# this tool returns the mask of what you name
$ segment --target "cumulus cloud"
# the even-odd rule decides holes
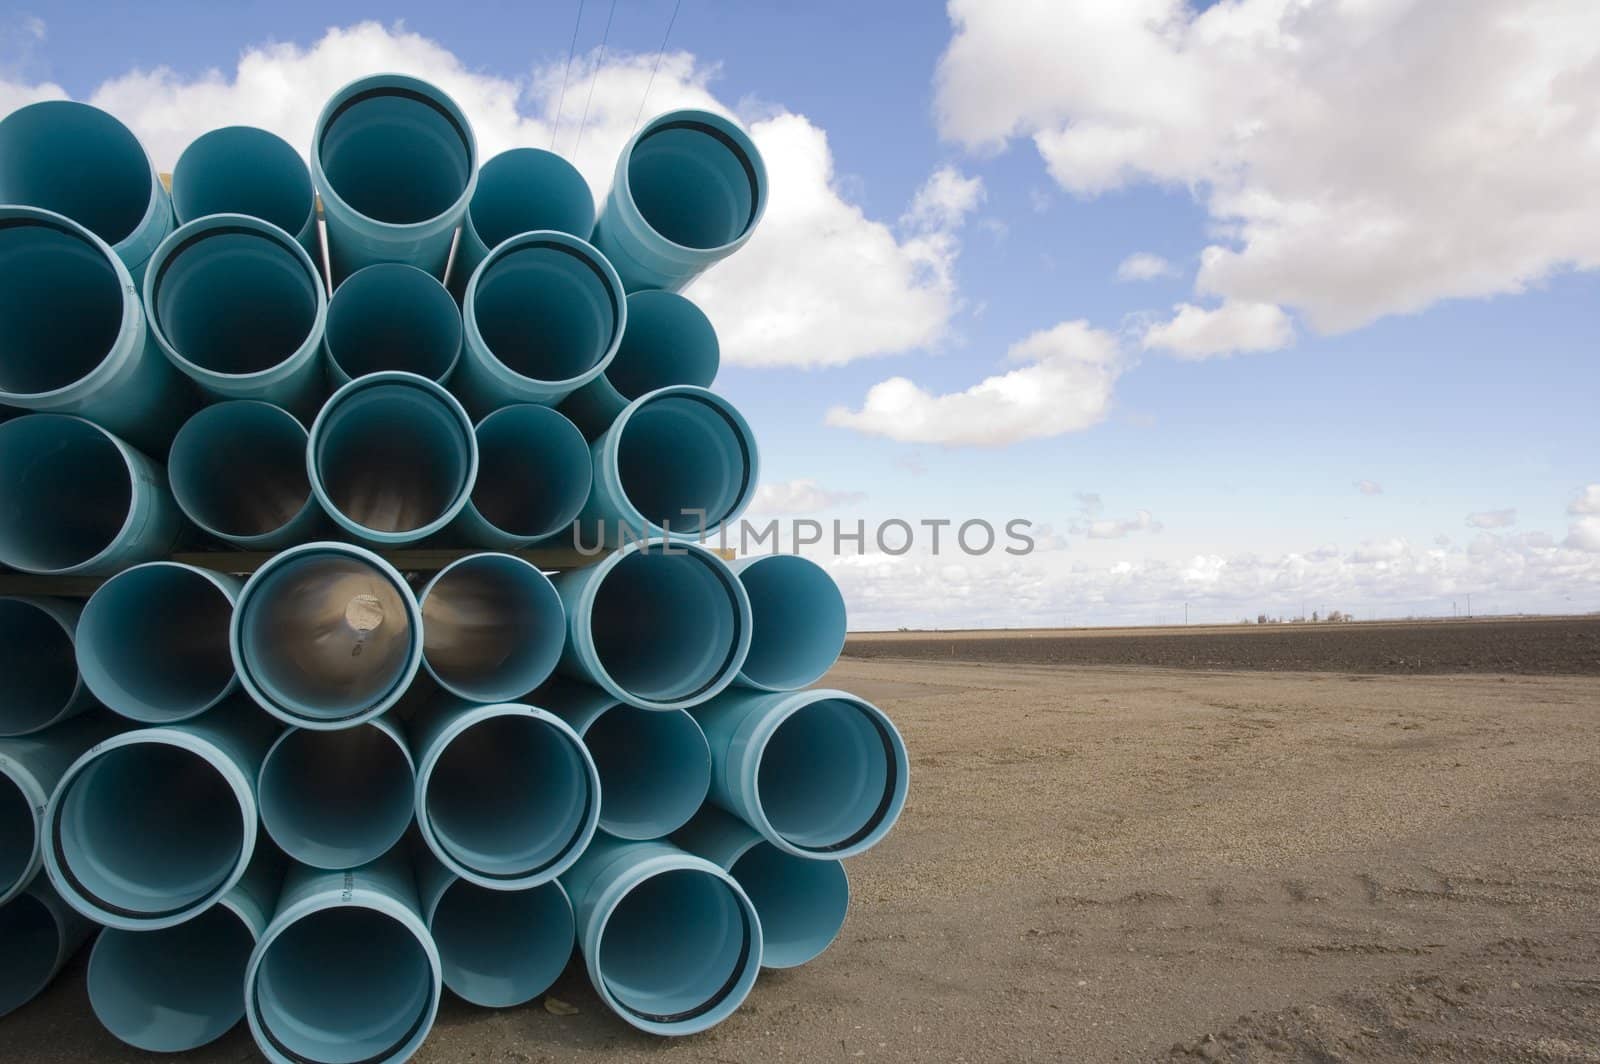
[[[750,509],[751,516],[807,514],[860,502],[866,498],[861,492],[829,490],[811,478],[802,478],[779,483],[763,483],[758,488]]]
[[[1470,527],[1481,529],[1497,529],[1510,527],[1516,523],[1517,511],[1513,508],[1469,513],[1466,519],[1466,524]]]
[[[1280,307],[1273,304],[1229,301],[1210,309],[1187,303],[1177,305],[1171,319],[1151,325],[1143,335],[1143,347],[1164,350],[1181,359],[1196,360],[1241,353],[1275,350],[1289,344],[1293,337],[1293,324]]]
[[[922,231],[950,230],[959,227],[968,215],[982,203],[985,197],[985,189],[981,178],[965,176],[953,166],[943,166],[933,173],[915,195],[903,221],[913,230]]]
[[[1015,137],[1030,138],[1059,186],[1086,197],[1144,181],[1196,190],[1220,238],[1203,252],[1196,291],[1234,302],[1296,307],[1319,332],[1347,331],[1389,314],[1412,313],[1444,299],[1516,293],[1561,270],[1600,268],[1600,215],[1592,207],[1600,176],[1600,5],[1576,0],[1458,0],[1443,6],[1428,0],[1369,0],[1341,3],[1300,0],[1238,0],[1202,6],[1182,0],[1018,0],[1012,3],[950,0],[953,38],[938,67],[935,109],[942,134],[976,149],[996,149]]]
[[[1591,484],[1584,487],[1568,506],[1568,514],[1583,515],[1600,514],[1600,484]]]
[[[1076,319],[1032,334],[1008,349],[1007,361],[1024,364],[959,392],[934,395],[906,377],[894,377],[871,386],[859,410],[836,406],[827,413],[828,424],[905,442],[977,446],[999,446],[1083,430],[1103,420],[1109,410],[1113,385],[1121,369],[1121,356],[1115,336]]]
[[[1600,516],[1583,516],[1569,525],[1569,533],[1564,542],[1565,546],[1582,551],[1600,553]]]
[[[1082,521],[1073,525],[1071,529],[1074,533],[1085,535],[1091,539],[1120,539],[1137,532],[1160,533],[1163,529],[1163,525],[1154,519],[1150,511],[1139,509],[1132,518],[1122,519],[1095,519]]]
[[[1363,479],[1352,483],[1353,485],[1360,494],[1367,496],[1375,496],[1383,494],[1384,489],[1380,483],[1370,480]]]
[[[1129,282],[1145,281],[1177,275],[1177,269],[1163,257],[1151,253],[1139,252],[1130,255],[1119,264],[1115,277],[1120,281]]]

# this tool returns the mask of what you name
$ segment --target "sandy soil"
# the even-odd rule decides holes
[[[912,795],[899,829],[875,851],[850,863],[855,908],[839,942],[817,962],[789,973],[765,973],[742,1011],[707,1036],[671,1042],[642,1037],[606,1013],[574,965],[553,992],[580,1011],[560,1017],[537,1005],[496,1015],[448,1001],[420,1061],[955,1061],[1600,1061],[1600,681],[1590,677],[1382,676],[845,660],[828,679],[882,704],[903,728],[913,759]],[[21,1061],[147,1061],[104,1035],[87,1010],[80,961],[37,1003],[0,1023],[0,1058]],[[249,1039],[238,1030],[191,1061],[251,1060]]]

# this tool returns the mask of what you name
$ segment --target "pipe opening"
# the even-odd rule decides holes
[[[0,965],[0,1017],[31,1001],[48,984],[56,969],[56,964],[62,945],[62,931],[49,907],[29,893],[22,893],[0,908],[0,941],[5,943],[5,963]]]
[[[292,245],[257,229],[221,224],[196,232],[163,256],[149,293],[152,323],[181,358],[202,370],[225,375],[246,375],[271,369],[289,359],[309,341],[317,323],[320,280]]]
[[[649,131],[633,145],[627,168],[629,193],[643,218],[658,234],[683,247],[706,250],[719,248],[738,241],[753,224],[760,204],[755,165],[733,139],[711,125],[693,121],[673,121]]]
[[[617,466],[623,494],[650,524],[686,532],[715,528],[735,514],[749,493],[753,467],[753,441],[747,428],[718,401],[699,395],[670,393],[640,402],[623,425],[617,453]]]
[[[568,527],[580,512],[591,488],[593,465],[589,447],[576,427],[550,408],[523,404],[501,409],[480,422],[476,432],[480,453],[480,468],[471,503],[488,523],[508,535],[532,539],[548,537]]]
[[[168,475],[174,498],[190,520],[213,535],[239,539],[267,535],[282,529],[298,516],[310,501],[311,490],[305,462],[306,430],[292,415],[278,407],[255,401],[235,401],[207,406],[190,418],[174,439],[168,461]]]
[[[65,215],[96,234],[108,244],[115,245],[137,230],[149,209],[155,181],[147,155],[133,133],[111,115],[92,106],[68,101],[47,101],[18,109],[0,123],[0,202],[33,205]]]
[[[575,379],[601,362],[611,348],[621,316],[604,273],[588,253],[555,241],[531,239],[495,251],[476,274],[473,317],[484,343],[495,358],[516,374],[535,381],[558,382]]]
[[[821,954],[836,937],[846,918],[849,899],[848,881],[842,864],[838,861],[801,858],[786,853],[766,841],[758,842],[735,862],[730,872],[747,894],[759,915],[763,937],[762,965],[781,969],[801,965]]]
[[[100,364],[115,345],[123,326],[124,296],[115,266],[102,250],[79,233],[46,221],[32,222],[20,219],[0,224],[0,356],[0,393],[10,397],[35,396],[59,390],[85,377]],[[0,169],[22,161],[0,151]]]
[[[742,668],[742,677],[767,690],[795,690],[813,683],[834,666],[846,639],[847,619],[844,599],[828,573],[816,564],[795,555],[771,555],[747,565],[738,573],[752,607],[752,639],[749,653]]]
[[[431,275],[414,267],[397,263],[381,263],[360,269],[339,285],[329,305],[325,341],[333,364],[349,379],[387,370],[407,371],[440,382],[453,370],[462,344],[463,329],[460,311],[449,292]]]
[[[465,193],[475,164],[470,137],[440,101],[413,89],[389,85],[360,91],[342,102],[325,121],[317,146],[323,174],[338,197],[363,216],[384,223],[398,225],[421,223],[447,212]]]
[[[271,838],[293,859],[316,868],[337,870],[357,867],[377,859],[398,843],[412,821],[415,793],[413,764],[398,741],[381,727],[367,723],[358,727],[335,730],[290,730],[274,745],[263,763],[260,778],[261,818]]]
[[[711,386],[720,364],[719,340],[709,320],[699,308],[682,296],[662,290],[649,290],[629,294],[627,325],[616,355],[605,371],[606,378],[623,398],[630,401],[658,389],[675,385]]]
[[[53,841],[62,871],[78,892],[104,911],[133,916],[163,916],[181,912],[220,890],[244,857],[243,811],[229,782],[205,758],[189,750],[157,742],[139,742],[106,750],[66,784]]]
[[[200,1047],[222,1036],[244,1016],[244,1001],[240,990],[255,940],[250,930],[227,905],[217,905],[184,923],[161,930],[136,932],[116,929],[102,931],[92,951],[87,972],[87,988],[93,1012],[109,1032],[127,1044],[149,1052],[180,1052]]]
[[[486,249],[492,249],[513,236],[541,230],[556,230],[587,239],[594,227],[595,207],[592,193],[579,172],[561,156],[534,148],[518,148],[501,153],[482,166],[469,210],[472,226]]]
[[[184,566],[158,563],[127,569],[102,585],[86,604],[77,629],[84,679],[92,692],[114,712],[145,724],[165,724],[192,718],[220,701],[233,685],[236,674],[227,640],[233,605],[228,594],[209,578]]]
[[[362,528],[382,533],[404,533],[422,529],[446,517],[472,488],[472,429],[462,413],[428,390],[400,381],[386,381],[337,393],[320,415],[314,440],[314,463],[327,498],[338,512]]]
[[[551,581],[534,566],[506,554],[480,554],[465,558],[442,571],[421,596],[425,660],[432,674],[446,690],[470,701],[488,703],[512,700],[526,694],[549,677],[559,660],[565,638],[565,614]]]
[[[753,931],[739,898],[722,879],[705,872],[678,868],[651,876],[628,892],[607,919],[599,937],[599,967],[610,995],[625,1009],[650,1022],[684,1021],[710,1011],[735,992],[756,948]]]
[[[86,421],[60,415],[29,415],[0,424],[0,497],[11,501],[11,505],[0,507],[0,559],[18,569],[39,572],[60,572],[87,563],[112,545],[128,519],[133,497],[132,473],[119,448],[107,434]]]
[[[438,845],[459,864],[485,877],[517,879],[542,871],[564,859],[583,838],[588,811],[598,796],[591,793],[590,779],[582,750],[569,736],[544,721],[519,713],[489,717],[467,727],[448,742],[427,780],[424,808]]]
[[[296,556],[277,565],[242,601],[240,644],[244,669],[272,703],[298,719],[319,723],[336,722],[360,715],[393,694],[404,679],[413,654],[413,633],[404,595],[385,572],[355,556],[315,552]]]
[[[78,689],[79,677],[72,634],[46,610],[23,599],[0,598],[0,673],[5,679],[0,691],[0,735],[25,735],[50,725],[67,706]],[[0,855],[7,851],[0,842]],[[0,872],[0,884],[6,881]]]
[[[571,955],[574,942],[574,917],[566,895],[555,880],[521,892],[492,890],[458,878],[446,890],[432,915],[431,930],[440,953],[445,985],[464,1000],[480,1006],[500,1008],[523,1004],[549,988],[562,973]]]
[[[715,685],[735,663],[741,625],[740,610],[727,576],[697,554],[667,554],[657,548],[630,553],[602,576],[591,611],[591,636],[596,655],[607,675],[623,690],[643,700],[664,703],[685,700]]]
[[[290,1059],[325,1064],[347,1064],[387,1060],[401,1052],[428,1022],[435,992],[433,971],[423,946],[408,927],[375,909],[347,905],[315,911],[293,922],[265,946],[252,989],[254,1010],[268,1042]]]
[[[174,211],[180,224],[208,215],[230,213],[249,215],[276,225],[292,236],[298,236],[314,214],[314,191],[307,167],[298,152],[283,139],[261,128],[233,126],[212,130],[193,141],[181,155],[173,170],[171,195]]]
[[[796,710],[779,725],[760,756],[756,787],[761,808],[773,830],[796,847],[824,853],[845,848],[875,834],[894,813],[892,800],[902,784],[891,737],[865,705],[839,697],[811,702]]]
[[[601,714],[584,733],[584,740],[601,778],[600,828],[620,838],[642,840],[659,838],[674,831],[688,821],[701,806],[710,785],[711,765],[708,743],[694,719],[681,710],[646,710],[620,703]]]
[[[38,841],[37,823],[33,804],[17,782],[8,775],[0,772],[0,898],[24,885],[22,881],[29,871],[38,852]]]

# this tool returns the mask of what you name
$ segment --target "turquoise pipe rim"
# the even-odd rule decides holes
[[[738,560],[731,564],[752,600],[752,646],[736,683],[767,692],[799,690],[821,679],[836,663],[847,639],[847,616],[845,600],[831,576],[818,564],[797,554],[766,554]],[[792,629],[801,629],[800,638],[795,638]],[[795,609],[804,602],[804,613]]]
[[[576,921],[570,898],[559,880],[552,879],[540,885],[517,891],[489,890],[445,869],[436,888],[425,892],[421,912],[439,951],[444,984],[455,995],[470,1004],[485,1008],[509,1008],[527,1003],[550,988],[565,970],[576,940]],[[518,901],[540,906],[544,917],[554,908],[560,929],[553,931],[554,944],[543,940],[536,945],[549,951],[533,957],[535,950],[529,949],[533,970],[514,973],[474,970],[484,968],[481,957],[475,965],[457,953],[450,926],[440,927],[441,919],[447,926],[462,915],[451,903],[450,895],[458,891],[475,894],[480,904],[505,910]],[[503,933],[509,938],[524,934],[529,921],[524,918],[519,926],[508,921]],[[548,925],[538,924],[542,939]]]
[[[406,370],[443,384],[451,377],[460,361],[464,334],[459,308],[447,289],[430,273],[407,263],[374,263],[353,272],[341,282],[330,299],[323,341],[327,356],[330,376],[339,388],[357,377],[404,367],[389,366],[379,370],[368,369],[356,374],[342,361],[336,340],[345,340],[345,321],[352,300],[370,296],[368,289],[382,291],[385,284],[393,288],[411,286],[417,288],[409,294],[415,308],[426,302],[432,302],[435,312],[445,315],[454,325],[451,337],[440,346],[448,349],[448,357],[441,368],[433,367],[433,372],[420,372],[420,366]],[[395,326],[416,325],[416,322],[394,321]]]
[[[498,409],[480,420],[474,430],[479,442],[480,460],[479,475],[460,519],[463,535],[477,544],[501,550],[521,549],[553,538],[569,528],[587,501],[592,487],[593,467],[589,446],[576,426],[554,408],[521,402]],[[548,479],[537,495],[546,505],[540,529],[530,533],[505,529],[506,513],[494,506],[488,507],[495,519],[485,514],[476,497],[503,484],[517,460],[533,453],[512,437],[518,430],[518,423],[541,432],[541,443],[550,445],[540,454],[541,465],[558,471],[560,491],[550,491]],[[530,502],[525,494],[517,493],[518,502]],[[554,497],[559,505],[547,505]]]
[[[423,616],[423,667],[442,690],[463,700],[480,703],[508,703],[527,695],[551,676],[560,660],[567,626],[564,605],[549,578],[533,564],[512,554],[484,552],[462,556],[439,570],[416,597]],[[528,619],[515,646],[505,648],[498,676],[470,681],[434,660],[439,654],[429,654],[428,632],[440,630],[443,620],[429,621],[429,603],[449,598],[448,583],[468,570],[487,566],[501,570],[500,588],[508,588],[515,579],[526,594],[522,601],[539,617]],[[434,596],[445,588],[439,599]]]
[[[200,531],[243,549],[269,550],[289,546],[313,530],[323,514],[306,479],[304,456],[309,433],[294,414],[263,400],[225,400],[202,408],[185,421],[173,440],[168,456],[169,487],[180,510]],[[278,425],[292,445],[283,454],[291,460],[285,466],[304,481],[304,495],[297,510],[275,527],[258,533],[241,533],[225,530],[214,498],[207,498],[197,485],[216,470],[202,468],[208,461],[226,465],[230,445],[247,444],[249,449],[242,457],[249,461],[271,462],[270,447],[262,446],[258,438],[226,441],[219,447],[205,434],[216,431],[213,421],[225,432],[241,428],[248,419],[260,419]],[[240,484],[246,488],[259,488],[259,475],[254,484]],[[273,443],[281,447],[283,439]]]
[[[601,778],[600,827],[611,836],[630,841],[647,841],[665,837],[685,825],[703,805],[712,783],[712,760],[709,744],[699,725],[686,710],[646,710],[622,701],[613,701],[584,721],[579,731]],[[692,772],[694,781],[679,794],[671,784],[664,786],[660,775]],[[630,795],[631,801],[623,814],[617,811],[617,798],[624,782],[643,792]],[[669,738],[645,729],[665,726],[681,733]],[[631,727],[617,723],[620,718],[630,719]],[[669,742],[681,747],[669,755]],[[682,778],[671,782],[683,785]]]

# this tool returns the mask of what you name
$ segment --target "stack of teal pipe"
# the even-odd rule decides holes
[[[92,596],[0,596],[0,1016],[30,1001],[86,942],[89,1003],[111,1035],[152,1053],[194,1050],[245,1021],[264,1058],[285,1064],[404,1061],[426,1042],[444,990],[485,1009],[523,1006],[548,990],[577,953],[599,999],[629,1025],[661,1036],[699,1033],[734,1014],[763,970],[816,959],[841,931],[850,897],[843,862],[883,840],[906,803],[908,762],[900,735],[880,709],[849,693],[818,686],[845,641],[845,603],[823,567],[789,554],[730,561],[703,541],[750,504],[759,468],[752,429],[713,385],[720,359],[715,328],[680,289],[749,240],[765,211],[768,177],[753,141],[726,116],[687,110],[653,118],[628,142],[600,207],[570,162],[526,146],[481,163],[469,119],[443,91],[406,75],[378,74],[342,88],[322,111],[306,156],[265,130],[234,126],[204,134],[177,161],[169,193],[137,139],[111,115],[76,102],[33,103],[0,120],[0,565],[40,577],[97,577]],[[593,552],[581,566],[550,576],[518,551],[543,545]],[[415,546],[454,550],[434,572],[405,572],[384,553]]]

